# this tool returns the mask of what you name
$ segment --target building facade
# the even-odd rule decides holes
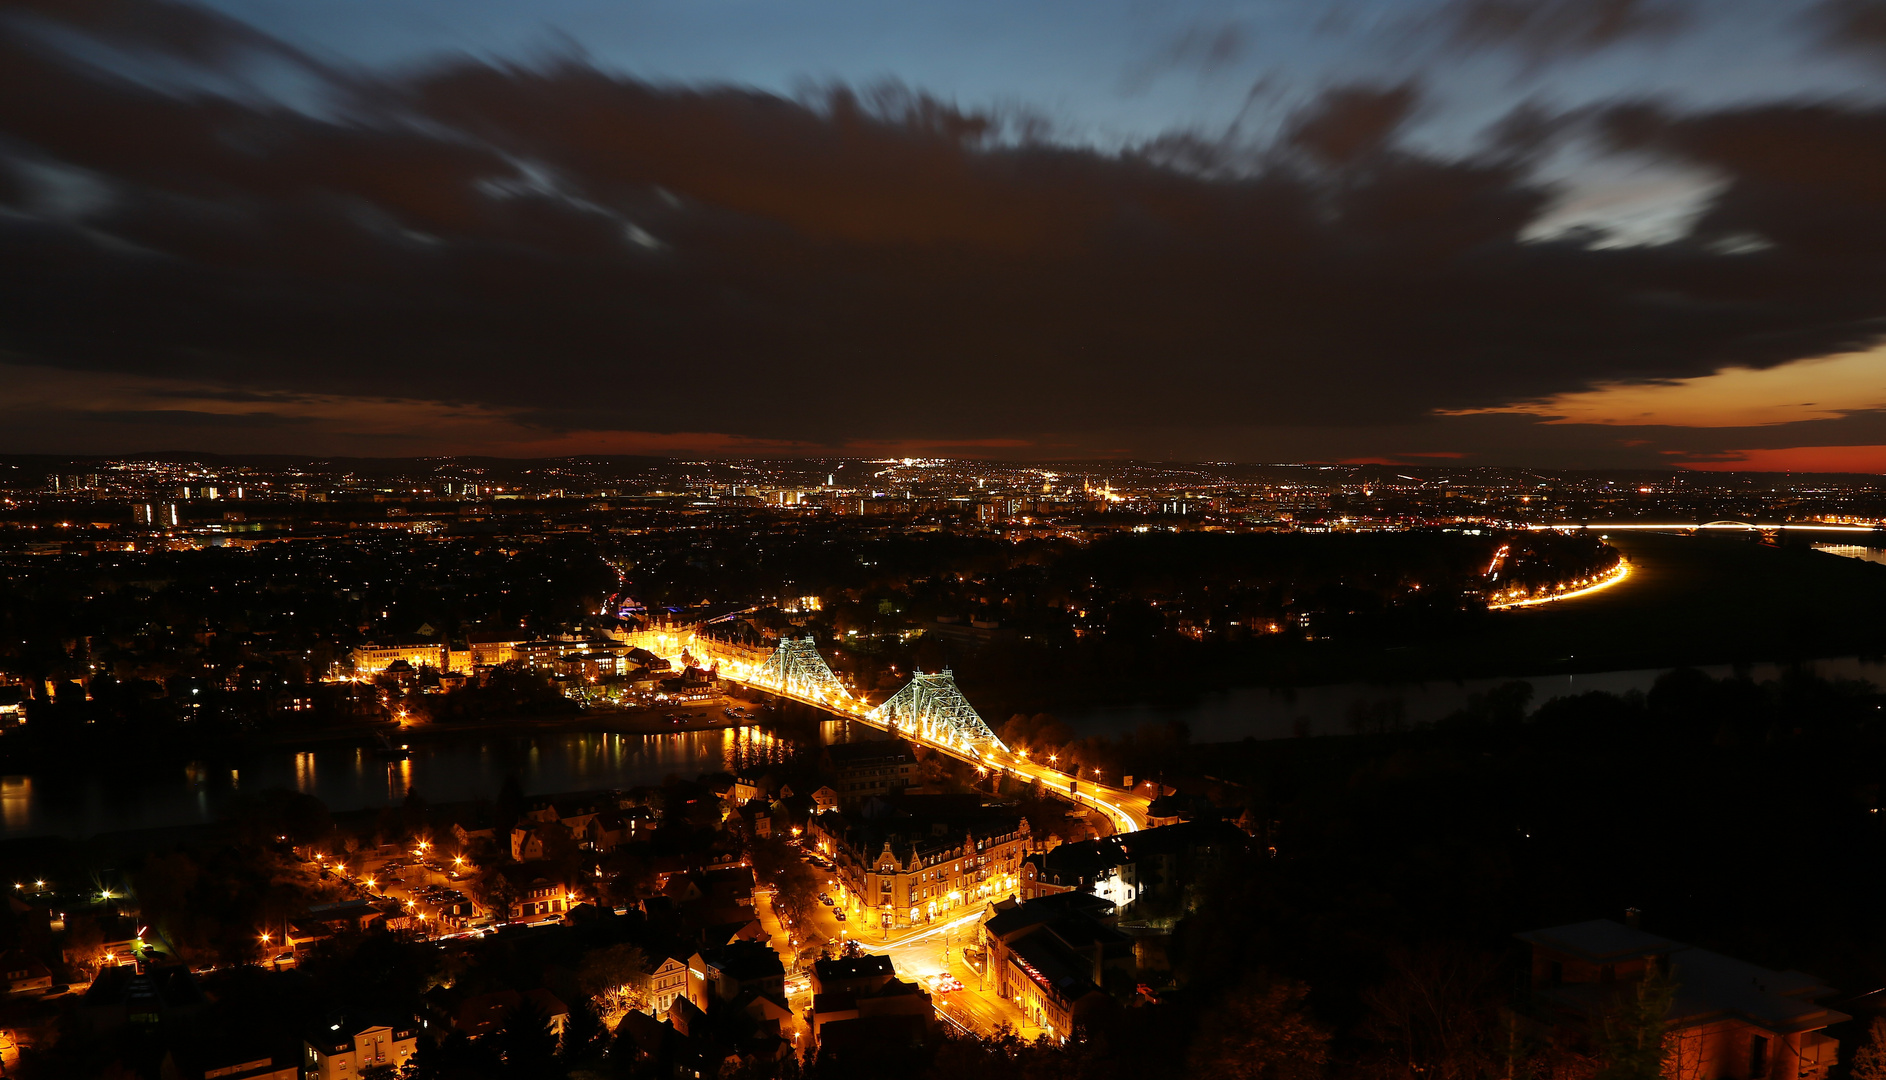
[[[1035,839],[1024,816],[1010,811],[975,815],[966,821],[934,820],[924,815],[883,824],[858,820],[839,812],[826,812],[810,822],[813,846],[834,861],[839,891],[838,901],[869,925],[884,927],[917,925],[967,908],[979,908],[990,901],[1018,895],[1022,861],[1036,849]]]
[[[415,1019],[405,1018],[395,1024],[352,1024],[343,1020],[331,1022],[304,1038],[302,1080],[353,1080],[365,1070],[386,1067],[397,1072],[409,1063],[416,1049],[419,1025]]]

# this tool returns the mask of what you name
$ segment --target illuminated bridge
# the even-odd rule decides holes
[[[686,640],[682,656],[694,663],[712,665],[721,677],[817,707],[845,719],[875,727],[986,770],[1041,782],[1045,790],[1103,812],[1121,833],[1144,827],[1148,795],[1106,788],[1033,761],[1003,744],[963,695],[948,669],[935,673],[917,672],[909,683],[885,701],[873,707],[853,693],[834,675],[809,633],[803,637],[785,637],[774,651],[760,659],[757,650],[724,644],[698,635]]]
[[[1705,531],[1772,532],[1783,531],[1808,531],[1858,533],[1886,533],[1886,526],[1862,524],[1840,524],[1809,522],[1763,524],[1734,520],[1717,520],[1704,523],[1647,523],[1643,522],[1539,524],[1525,526],[1530,531],[1595,531],[1658,531],[1662,532]]]

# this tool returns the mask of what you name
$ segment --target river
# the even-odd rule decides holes
[[[510,736],[477,735],[412,743],[410,761],[386,762],[364,747],[338,746],[312,750],[256,749],[227,761],[167,765],[81,766],[0,777],[0,838],[53,834],[80,837],[113,830],[187,825],[216,821],[239,793],[284,788],[317,796],[333,811],[399,804],[412,789],[434,804],[496,796],[507,775],[516,775],[523,791],[531,795],[660,784],[671,773],[688,778],[775,757],[790,747],[765,729],[746,727],[651,735],[580,732],[533,733]]]
[[[1271,739],[1305,735],[1344,735],[1393,717],[1408,725],[1436,721],[1464,707],[1473,696],[1515,680],[1531,684],[1530,711],[1553,699],[1597,691],[1620,694],[1633,690],[1648,691],[1667,667],[1568,675],[1493,678],[1405,684],[1351,683],[1283,689],[1249,687],[1208,694],[1188,706],[1168,707],[1143,704],[1115,705],[1058,714],[1079,736],[1123,735],[1146,723],[1176,721],[1187,724],[1193,742],[1235,741],[1249,737]],[[1817,661],[1808,665],[1824,677],[1862,680],[1886,687],[1886,664],[1851,657]],[[1759,682],[1777,677],[1784,668],[1767,662],[1738,669]],[[1739,670],[1726,664],[1699,668],[1720,679]]]
[[[317,796],[334,812],[399,804],[412,789],[433,803],[495,796],[507,776],[515,775],[527,796],[655,784],[672,774],[688,778],[782,755],[792,748],[766,730],[752,727],[654,735],[578,732],[478,735],[413,743],[410,761],[385,762],[363,747],[339,746],[310,750],[256,749],[228,761],[152,766],[82,766],[0,776],[0,839],[49,834],[80,837],[113,830],[187,825],[217,821],[239,793],[284,788]],[[1122,735],[1147,722],[1178,721],[1188,724],[1193,742],[1347,734],[1391,716],[1406,724],[1431,723],[1465,706],[1474,695],[1517,680],[1532,685],[1531,710],[1554,698],[1592,692],[1647,691],[1666,668],[1581,674],[1401,684],[1352,683],[1277,690],[1253,687],[1208,694],[1188,706],[1120,705],[1061,714],[1078,735]],[[1825,677],[1860,679],[1886,687],[1886,665],[1851,657],[1812,664]],[[883,736],[859,725],[821,724],[820,742]],[[1742,670],[1759,681],[1780,675],[1780,665],[1759,663]],[[1723,664],[1701,669],[1720,678],[1736,670]]]

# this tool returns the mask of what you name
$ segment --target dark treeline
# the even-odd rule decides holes
[[[931,1062],[931,1075],[1134,1077],[1230,1076],[1471,1078],[1632,1076],[1632,1062],[1608,1060],[1602,1044],[1575,1053],[1525,1037],[1526,961],[1515,932],[1643,910],[1645,929],[1774,968],[1807,970],[1845,991],[1836,1006],[1861,1018],[1829,1032],[1842,1038],[1844,1062],[1867,1033],[1869,992],[1886,982],[1886,931],[1876,913],[1885,880],[1879,763],[1886,754],[1886,700],[1871,685],[1831,682],[1803,673],[1765,684],[1683,670],[1664,676],[1648,694],[1593,694],[1547,702],[1529,715],[1526,684],[1510,684],[1433,727],[1343,737],[1193,746],[1178,753],[1226,815],[1250,811],[1265,822],[1251,856],[1201,892],[1203,903],[1173,934],[1171,986],[1065,1048],[952,1042]]]

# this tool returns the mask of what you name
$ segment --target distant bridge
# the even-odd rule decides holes
[[[1752,532],[1811,531],[1849,533],[1886,533],[1886,524],[1878,525],[1830,524],[1812,522],[1765,524],[1726,519],[1703,523],[1646,523],[1642,522],[1539,524],[1525,526],[1530,531],[1584,530],[1621,531],[1661,531],[1666,532],[1707,530]]]

